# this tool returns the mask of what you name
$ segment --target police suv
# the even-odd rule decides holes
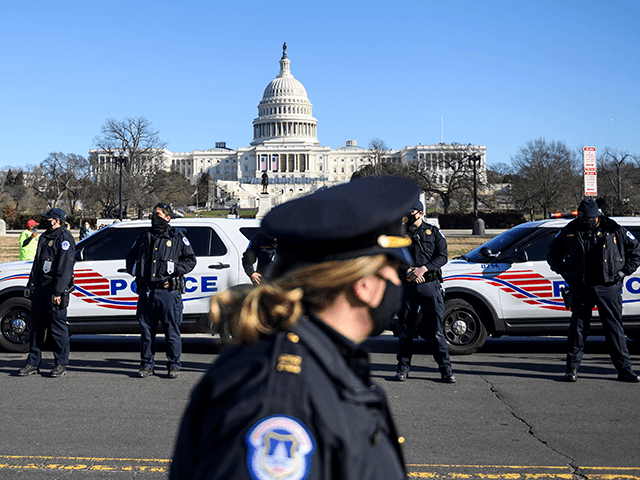
[[[139,235],[150,227],[150,221],[146,220],[119,222],[98,231],[77,244],[74,269],[75,289],[71,294],[68,310],[69,331],[76,334],[139,333],[139,327],[135,316],[137,300],[134,280],[125,270],[125,257]],[[184,312],[181,328],[182,333],[212,332],[208,324],[209,301],[211,296],[239,283],[251,283],[242,268],[241,259],[250,239],[259,229],[259,220],[231,219],[173,219],[170,225],[184,229],[197,257],[197,264],[193,271],[185,276],[186,292],[183,296]],[[0,264],[0,347],[11,352],[25,352],[29,350],[31,301],[23,296],[33,261],[20,261]]]
[[[451,354],[469,354],[475,352],[484,344],[488,334],[495,338],[505,335],[521,336],[538,335],[567,335],[571,313],[565,309],[560,287],[567,286],[563,279],[549,268],[546,259],[549,244],[555,236],[570,220],[566,219],[554,219],[521,224],[495,237],[483,245],[456,259],[449,261],[442,269],[445,293],[445,308],[444,329]],[[623,320],[625,333],[632,338],[640,340],[640,270],[623,279]],[[631,234],[640,239],[640,218],[626,217],[612,217],[615,221],[629,230]],[[597,333],[602,330],[595,309],[591,332]]]

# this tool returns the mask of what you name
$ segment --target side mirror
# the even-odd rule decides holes
[[[76,262],[80,262],[84,261],[84,257],[83,253],[84,249],[79,249],[75,251],[75,253],[74,257]]]
[[[483,258],[494,259],[498,257],[498,254],[494,254],[488,247],[484,246],[479,251],[479,255]]]

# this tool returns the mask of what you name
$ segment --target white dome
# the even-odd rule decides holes
[[[280,71],[276,78],[268,84],[264,91],[262,99],[258,106],[258,117],[253,120],[254,134],[254,139],[251,145],[258,145],[271,143],[300,144],[319,144],[317,137],[317,121],[312,115],[312,105],[308,98],[305,87],[290,73],[290,61],[287,56],[285,44],[280,62]]]

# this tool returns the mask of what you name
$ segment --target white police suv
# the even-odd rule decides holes
[[[571,220],[565,219],[554,219],[521,224],[495,237],[486,243],[459,258],[449,261],[443,268],[445,299],[444,329],[451,354],[471,354],[483,346],[488,334],[492,336],[567,335],[570,313],[565,308],[559,287],[566,285],[563,279],[549,268],[546,259],[549,244],[562,227]],[[640,340],[640,269],[623,280],[623,321],[626,334],[632,338]],[[640,218],[626,217],[612,217],[615,221],[629,230],[636,238],[640,239]],[[590,331],[597,334],[602,327],[595,317]]]
[[[77,244],[74,270],[75,280],[75,290],[71,295],[68,310],[69,331],[76,334],[139,333],[139,327],[135,317],[137,300],[133,278],[125,271],[125,257],[138,235],[150,227],[150,220],[117,223],[102,229]],[[186,292],[183,296],[184,317],[181,329],[183,333],[211,332],[208,323],[209,302],[211,296],[236,284],[251,282],[242,269],[241,259],[250,239],[259,229],[259,220],[231,219],[173,219],[170,225],[184,229],[197,257],[196,268],[185,277]],[[23,296],[33,262],[20,261],[0,264],[0,348],[18,353],[29,351],[31,301]]]

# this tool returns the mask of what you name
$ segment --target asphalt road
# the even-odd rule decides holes
[[[402,384],[394,380],[396,339],[387,335],[368,342],[372,355],[372,375],[387,392],[400,434],[404,437],[405,458],[411,477],[449,479],[574,479],[640,479],[640,417],[638,413],[640,385],[618,382],[601,336],[590,340],[577,384],[562,383],[565,340],[560,338],[515,338],[489,339],[479,354],[452,357],[458,384],[442,384],[425,342],[419,342],[410,378]],[[0,353],[0,479],[165,479],[180,418],[192,389],[219,351],[218,339],[204,336],[187,336],[183,342],[183,368],[177,381],[164,378],[164,353],[159,351],[157,375],[146,379],[134,378],[138,367],[138,338],[134,336],[75,336],[71,342],[71,364],[67,375],[57,380],[46,376],[53,365],[51,352],[45,354],[42,374],[23,378],[15,376],[15,371],[25,364],[26,354]],[[633,361],[640,372],[640,345],[629,340]]]

